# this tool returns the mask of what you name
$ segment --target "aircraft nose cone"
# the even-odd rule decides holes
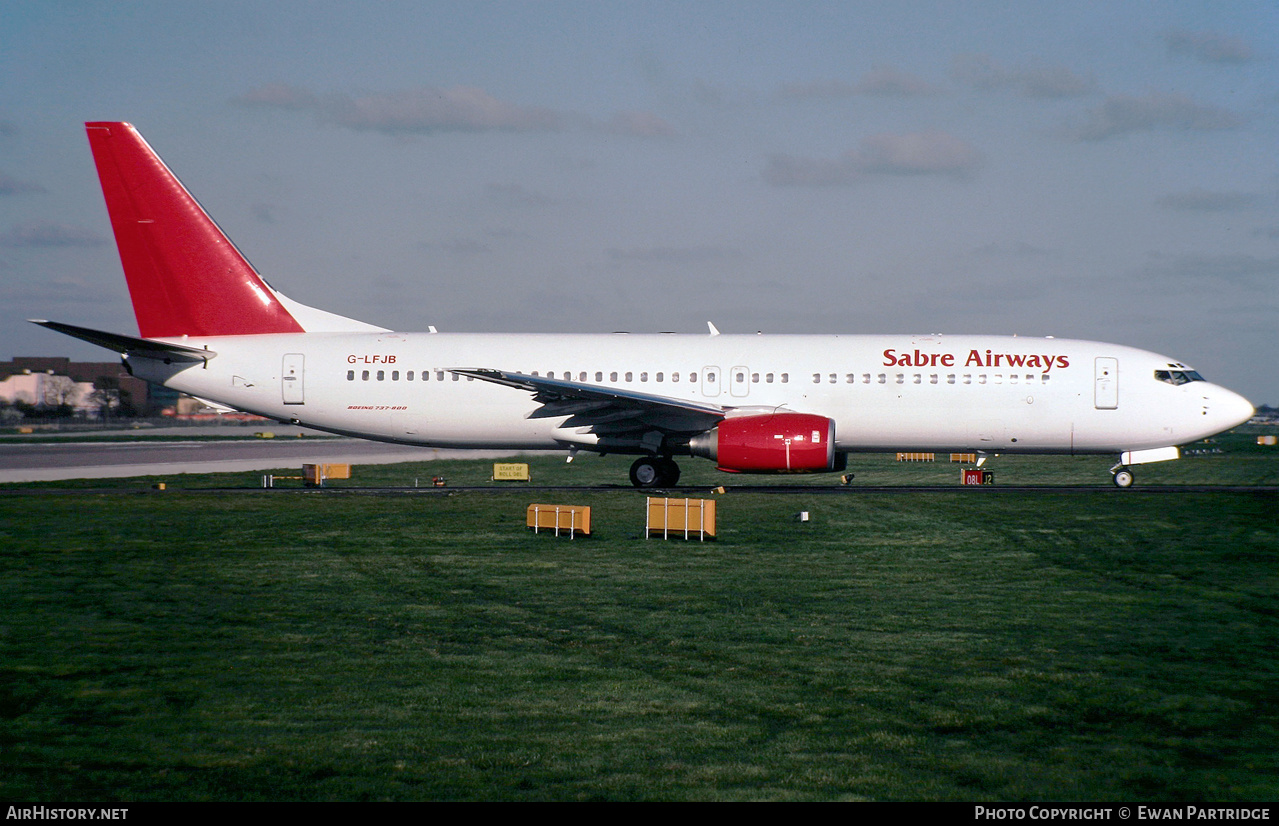
[[[1233,425],[1241,425],[1257,414],[1257,408],[1252,407],[1252,403],[1237,393],[1231,393],[1228,405],[1230,412],[1236,419]]]
[[[1255,408],[1249,401],[1242,396],[1229,390],[1222,389],[1213,400],[1213,409],[1222,422],[1222,429],[1229,429],[1246,422],[1255,415]]]

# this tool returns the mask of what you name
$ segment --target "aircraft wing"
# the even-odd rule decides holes
[[[725,410],[719,406],[657,395],[490,369],[451,369],[452,373],[530,392],[541,406],[530,414],[529,418],[567,417],[562,427],[577,427],[581,433],[592,433],[610,441],[651,441],[655,435],[688,435],[700,433],[717,425],[725,416]]]
[[[31,319],[31,322],[50,329],[91,343],[113,351],[125,357],[134,356],[170,362],[188,363],[205,362],[217,355],[214,351],[111,333],[52,321]]]

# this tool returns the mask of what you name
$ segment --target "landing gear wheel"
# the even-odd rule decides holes
[[[680,469],[677,463],[671,459],[665,457],[658,460],[661,467],[661,485],[664,487],[672,487],[676,485],[680,477]]]
[[[678,481],[680,474],[679,466],[672,460],[664,457],[642,457],[634,462],[630,470],[630,480],[634,487],[641,488],[652,488],[673,486]]]
[[[1114,472],[1113,479],[1114,484],[1120,488],[1126,488],[1131,487],[1134,482],[1134,477],[1132,472],[1126,468],[1120,468]]]
[[[661,479],[660,460],[653,457],[642,457],[634,462],[630,469],[630,479],[633,486],[639,488],[650,488],[659,486]]]

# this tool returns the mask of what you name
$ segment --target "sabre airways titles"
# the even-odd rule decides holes
[[[1009,353],[998,353],[988,349],[983,352],[976,349],[970,350],[960,365],[960,356],[953,353],[930,353],[915,349],[911,352],[899,352],[893,348],[883,350],[883,367],[961,367],[1014,368],[1038,369],[1047,374],[1054,367],[1064,369],[1070,366],[1068,357],[1064,355]]]

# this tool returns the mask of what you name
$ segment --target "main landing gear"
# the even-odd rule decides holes
[[[636,488],[652,488],[671,487],[677,484],[680,476],[680,470],[677,464],[668,457],[641,457],[634,462],[630,470],[630,481]]]

